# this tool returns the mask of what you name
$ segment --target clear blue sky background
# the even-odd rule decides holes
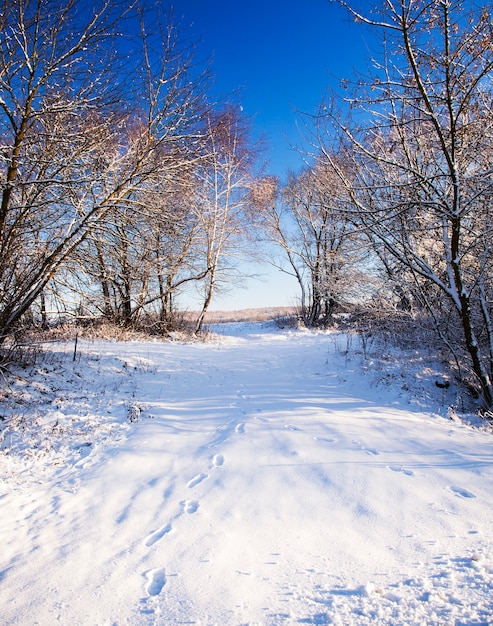
[[[198,57],[212,58],[212,70],[215,76],[215,89],[219,95],[237,92],[235,100],[239,101],[247,115],[253,117],[255,133],[266,137],[268,172],[283,177],[289,169],[297,170],[302,163],[300,155],[290,147],[303,145],[299,112],[313,113],[328,87],[338,86],[341,78],[350,78],[354,67],[361,69],[366,66],[368,51],[364,38],[364,28],[355,24],[341,7],[328,0],[229,0],[176,0],[174,7],[175,17],[198,43]],[[294,281],[287,281],[280,272],[265,267],[251,269],[265,273],[264,282],[249,280],[246,289],[236,289],[214,302],[214,309],[227,309],[294,304],[299,293]]]
[[[229,0],[177,0],[174,4],[175,17],[180,20],[183,27],[190,27],[190,35],[199,41],[198,56],[211,57],[217,92],[226,94],[239,91],[238,98],[247,114],[253,116],[256,129],[267,136],[270,172],[283,176],[288,168],[298,166],[299,156],[289,149],[289,143],[299,144],[301,138],[296,126],[299,111],[311,113],[320,101],[327,85],[337,85],[340,78],[348,77],[354,65],[361,67],[367,52],[363,38],[364,28],[353,23],[347,13],[335,3],[328,0]]]

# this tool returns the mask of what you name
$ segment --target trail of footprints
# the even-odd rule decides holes
[[[172,523],[184,514],[192,514],[196,513],[200,505],[198,500],[190,499],[186,499],[180,502],[181,510],[174,518],[165,525],[150,533],[143,542],[146,547],[151,547],[167,535],[172,533],[174,530]],[[146,579],[145,591],[149,599],[159,595],[166,584],[166,574],[164,568],[155,568],[143,573]],[[462,498],[476,498],[475,494],[465,489],[455,486],[450,486],[449,489],[453,494]],[[187,486],[190,489],[196,486],[209,477],[207,473],[201,472],[188,481]],[[399,472],[407,476],[412,477],[415,475],[413,471],[400,465],[387,465],[387,468],[394,472]],[[223,466],[225,462],[223,454],[214,454],[211,464],[213,468],[218,468]],[[358,445],[361,450],[372,456],[379,456],[380,452],[376,449],[364,447],[359,441],[353,440],[353,443]],[[245,431],[245,422],[238,422],[234,429],[237,434],[243,434]],[[301,431],[302,429],[287,423],[284,428],[291,431]],[[331,438],[317,437],[315,438],[327,443],[334,443],[337,441]]]
[[[173,519],[163,526],[151,532],[144,540],[144,546],[149,548],[153,546],[164,537],[174,532],[173,522],[184,514],[192,514],[196,513],[200,505],[198,500],[192,499],[186,499],[180,502],[181,510]],[[148,598],[153,598],[159,595],[166,584],[166,573],[164,568],[154,568],[142,573],[146,580],[145,587],[145,593]],[[192,488],[208,478],[208,473],[200,473],[187,482],[187,488]],[[223,466],[225,462],[223,454],[215,454],[212,459],[211,464],[213,468],[218,468]],[[238,423],[235,429],[237,433],[243,433],[245,428],[244,423]]]

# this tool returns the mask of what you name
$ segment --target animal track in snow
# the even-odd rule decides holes
[[[450,490],[458,496],[460,497],[467,498],[474,498],[477,496],[471,492],[465,489],[459,487],[453,486],[449,486]]]
[[[296,426],[288,424],[284,425],[285,429],[292,431],[298,431],[302,432],[302,429]]]
[[[152,569],[145,573],[147,579],[146,592],[149,597],[155,596],[159,594],[162,590],[166,582],[165,569]]]
[[[198,510],[199,506],[199,502],[196,500],[185,500],[180,503],[183,507],[184,512],[191,514],[195,513]]]
[[[404,467],[400,466],[389,466],[389,469],[395,472],[400,472],[408,476],[414,476],[414,472],[411,470],[405,469]]]
[[[222,454],[215,454],[213,458],[212,463],[214,467],[219,467],[223,465],[224,463],[224,458]]]
[[[236,433],[243,434],[245,431],[245,424],[241,422],[237,424],[235,428]]]
[[[144,542],[144,545],[149,547],[153,545],[158,541],[165,535],[170,533],[173,529],[171,523],[168,523],[167,525],[160,528],[150,533]]]
[[[208,477],[208,475],[204,473],[200,473],[190,480],[187,485],[188,488],[192,488],[201,482]]]

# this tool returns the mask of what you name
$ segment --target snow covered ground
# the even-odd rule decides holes
[[[439,391],[433,384],[438,373],[422,364],[397,370],[357,353],[356,342],[340,334],[277,329],[267,324],[222,325],[221,334],[206,343],[156,342],[79,342],[77,357],[73,363],[73,344],[49,344],[42,359],[10,384],[0,405],[2,448],[0,459],[0,622],[4,625],[162,625],[191,624],[212,626],[325,624],[352,625],[493,625],[493,435],[449,418],[445,406],[454,390]],[[411,391],[422,389],[414,400]]]

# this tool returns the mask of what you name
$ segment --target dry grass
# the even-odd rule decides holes
[[[71,340],[76,337],[91,340],[97,339],[123,341],[139,340],[143,341],[151,339],[155,340],[180,339],[205,339],[208,333],[207,328],[210,324],[240,322],[258,322],[274,320],[287,321],[297,319],[297,309],[293,307],[271,307],[267,308],[256,308],[232,311],[216,311],[208,312],[205,319],[204,330],[199,336],[195,336],[193,331],[200,312],[193,311],[177,312],[174,326],[162,336],[156,330],[155,320],[151,318],[141,320],[136,327],[130,328],[123,327],[101,319],[88,320],[83,324],[70,321],[58,324],[48,330],[32,329],[26,332],[25,345],[35,345],[40,342]]]
[[[257,308],[229,311],[212,311],[207,313],[205,320],[206,325],[211,324],[219,323],[269,321],[284,318],[288,318],[296,316],[298,312],[296,307],[267,307],[265,308]],[[185,313],[185,318],[196,319],[199,315],[194,312]]]

